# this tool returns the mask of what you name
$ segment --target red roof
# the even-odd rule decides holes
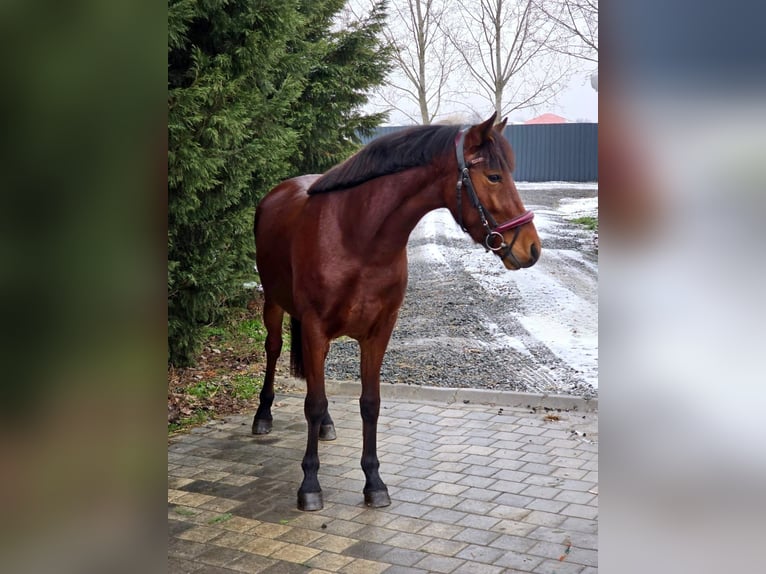
[[[567,119],[552,113],[546,113],[523,123],[528,124],[549,124],[568,123]]]

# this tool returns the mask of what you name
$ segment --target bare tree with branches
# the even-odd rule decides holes
[[[558,41],[551,44],[551,49],[565,55],[589,62],[598,63],[598,0],[536,0],[536,6],[564,33],[557,37]]]
[[[446,33],[473,79],[478,95],[490,102],[500,118],[516,110],[534,107],[551,102],[564,87],[571,71],[563,57],[558,57],[551,48],[555,37],[559,32],[554,24],[538,6],[536,0],[462,0],[457,4],[463,25],[452,25]]]
[[[394,49],[395,72],[389,76],[388,89],[379,90],[379,96],[389,105],[416,123],[430,124],[438,117],[450,93],[448,82],[459,61],[444,31],[444,20],[450,8],[451,0],[392,0],[390,8],[389,24],[385,34],[387,40]]]

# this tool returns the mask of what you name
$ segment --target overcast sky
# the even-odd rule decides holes
[[[571,121],[581,120],[585,120],[593,122],[598,122],[598,94],[591,85],[590,74],[582,73],[575,76],[566,90],[560,94],[557,105],[552,106],[551,112],[562,116]]]
[[[545,113],[553,113],[561,116],[572,122],[580,120],[598,123],[598,94],[591,85],[591,72],[579,71],[573,75],[568,87],[559,94],[554,104],[541,106],[536,109],[526,109],[512,113],[508,119],[513,122],[520,123]],[[400,112],[392,109],[389,114],[389,121],[383,125],[410,125],[414,122]],[[370,112],[386,109],[387,105],[374,96],[366,108]],[[488,105],[487,101],[477,97],[475,104],[476,109],[486,109]],[[446,115],[450,111],[445,109]]]

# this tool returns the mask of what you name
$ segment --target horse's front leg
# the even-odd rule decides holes
[[[323,500],[321,488],[318,479],[319,462],[318,451],[318,444],[321,426],[327,414],[328,403],[325,392],[324,365],[329,348],[329,339],[321,333],[317,326],[304,322],[302,336],[303,356],[307,387],[307,392],[304,405],[304,411],[308,426],[307,447],[302,463],[304,478],[298,492],[298,509],[308,511],[319,510],[323,508]]]
[[[377,454],[377,424],[380,407],[380,371],[383,358],[393,326],[393,322],[373,338],[360,342],[361,356],[362,392],[360,399],[360,410],[363,423],[363,448],[361,464],[365,477],[364,498],[366,506],[375,507],[385,507],[391,503],[387,488],[379,474],[379,462]]]

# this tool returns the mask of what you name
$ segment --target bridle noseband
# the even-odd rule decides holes
[[[532,221],[534,217],[533,211],[528,211],[517,217],[498,225],[490,213],[482,204],[476,193],[470,177],[470,168],[484,159],[475,160],[467,165],[464,156],[464,143],[467,130],[458,131],[455,142],[458,167],[460,174],[457,184],[456,194],[457,208],[457,221],[462,230],[467,232],[462,220],[462,200],[461,193],[464,186],[471,203],[477,210],[486,233],[484,244],[487,250],[495,252],[505,250],[502,256],[511,258],[514,264],[521,268],[521,265],[512,253],[511,249],[517,238],[521,226]],[[505,243],[502,233],[511,229],[515,229],[513,238],[510,244]]]

